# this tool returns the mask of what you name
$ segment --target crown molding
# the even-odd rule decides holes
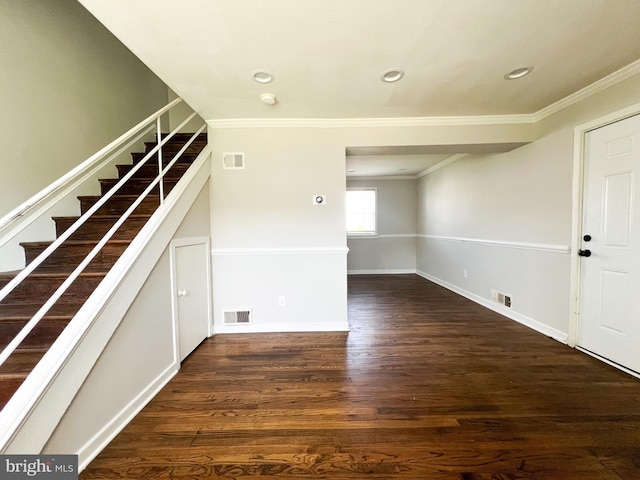
[[[415,178],[420,178],[440,169],[468,155],[464,153],[462,154],[455,154],[440,162],[432,166],[417,174]]]
[[[418,117],[360,118],[274,118],[216,119],[206,120],[211,129],[233,128],[363,128],[378,127],[383,128],[404,127],[455,126],[509,124],[527,124],[532,122],[532,115],[524,115],[460,116]]]
[[[589,85],[538,111],[532,115],[532,121],[535,123],[596,94],[629,78],[640,73],[640,59],[630,64]]]
[[[414,180],[418,178],[417,175],[382,175],[378,176],[374,175],[364,175],[360,176],[346,175],[347,182],[360,181],[377,181],[400,180]]]

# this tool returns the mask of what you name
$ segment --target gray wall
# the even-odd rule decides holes
[[[167,87],[145,66],[75,0],[4,0],[0,17],[0,102],[2,106],[0,117],[0,139],[3,149],[0,180],[0,218],[167,102]],[[0,252],[0,270],[22,267],[22,252],[18,247]],[[41,235],[52,236],[53,224],[49,221],[48,229],[44,224],[32,235],[33,239],[43,239]],[[66,208],[75,210],[55,213],[78,213],[77,203]]]
[[[346,280],[347,272],[347,242],[345,224],[346,159],[345,148],[349,146],[480,144],[523,142],[532,139],[532,126],[519,124],[495,125],[410,126],[392,127],[384,125],[365,127],[324,127],[294,120],[263,126],[252,126],[252,122],[210,123],[209,136],[213,151],[211,190],[211,233],[213,254],[214,326],[215,333],[268,331],[343,330],[348,329]],[[388,216],[382,231],[410,236],[388,240],[404,242],[397,264],[415,269],[414,244],[416,203],[410,195],[401,201],[409,213],[404,217]],[[230,326],[223,324],[223,311],[252,309],[253,321],[252,325]],[[222,170],[223,152],[245,152],[245,170]],[[311,198],[316,194],[326,194],[327,202],[322,206],[314,206]],[[391,194],[398,193],[398,185],[389,184]],[[285,297],[286,306],[279,306],[279,297]],[[374,268],[390,268],[384,264]]]
[[[407,216],[387,225],[383,209],[397,201],[411,211],[410,189],[389,196],[393,202],[379,202],[383,207],[379,233],[382,239],[349,240],[348,271],[413,271],[561,341],[567,341],[570,312],[570,267],[571,261],[573,132],[577,125],[640,101],[640,83],[637,75],[532,124],[338,128],[224,127],[216,122],[210,132],[214,144],[212,210],[212,234],[214,254],[214,299],[217,317],[216,332],[230,330],[220,326],[220,309],[227,307],[259,306],[262,325],[252,328],[268,330],[335,328],[334,319],[340,317],[344,303],[343,268],[318,259],[318,250],[344,246],[344,147],[357,146],[485,143],[526,140],[529,131],[533,131],[532,142],[508,153],[468,155],[415,181],[416,230],[412,230]],[[236,172],[220,170],[222,151],[247,151],[247,171]],[[276,299],[290,288],[303,301],[285,311],[276,307]],[[492,289],[513,296],[512,308],[508,310],[491,302]],[[316,193],[329,194],[324,211],[310,205],[310,196]],[[383,197],[398,187],[398,183],[366,182],[379,188]],[[308,256],[290,257],[297,249],[307,250]],[[315,290],[311,297],[301,292],[306,288]],[[412,265],[412,248],[415,243],[415,261]]]
[[[377,236],[355,236],[349,237],[347,242],[349,250],[347,266],[349,274],[386,273],[414,273],[416,268],[417,194],[417,179],[386,179],[382,177],[377,179],[365,179],[347,178],[347,188],[355,188],[370,187],[376,188],[377,196]]]
[[[572,173],[574,128],[578,125],[640,101],[640,79],[637,75],[536,123],[538,139],[530,144],[504,154],[467,156],[450,165],[424,177],[419,182],[417,269],[419,273],[483,304],[491,306],[491,290],[496,289],[513,296],[512,308],[502,312],[561,341],[567,341],[570,312],[570,249],[572,226]]]

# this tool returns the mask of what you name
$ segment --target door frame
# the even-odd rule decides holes
[[[584,188],[585,137],[588,132],[625,119],[640,114],[640,102],[616,111],[577,126],[574,129],[573,147],[572,192],[572,221],[570,275],[570,309],[568,339],[568,344],[572,347],[581,348],[578,344],[578,337],[580,317],[581,269],[580,257],[576,254],[581,246],[583,210]],[[590,352],[586,352],[606,362],[633,374],[630,370],[624,368]]]
[[[170,271],[171,293],[172,318],[174,346],[174,361],[180,365],[180,337],[177,296],[178,290],[176,268],[176,248],[194,245],[205,245],[206,259],[205,263],[206,267],[207,297],[207,338],[214,334],[213,327],[212,284],[212,275],[210,237],[191,237],[187,238],[174,239],[170,243]]]

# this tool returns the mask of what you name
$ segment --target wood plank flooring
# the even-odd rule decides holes
[[[350,334],[332,333],[221,335],[205,341],[185,362],[181,371],[143,411],[82,473],[80,479],[141,479],[162,478],[185,479],[328,479],[587,480],[640,479],[640,381],[585,355],[488,310],[415,275],[355,276],[349,277],[349,302]]]

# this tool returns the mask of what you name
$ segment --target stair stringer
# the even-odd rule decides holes
[[[210,177],[211,148],[206,146],[159,208],[154,213],[126,250],[59,337],[0,413],[0,454],[37,454],[41,452],[134,301],[186,215]],[[162,377],[156,380],[158,390],[176,374],[180,366],[178,356],[174,354],[174,360],[166,369]],[[131,398],[132,411],[138,412],[151,398]],[[79,461],[85,465],[91,458],[84,458]],[[86,452],[93,457],[99,452]],[[119,430],[109,436],[115,436]]]

